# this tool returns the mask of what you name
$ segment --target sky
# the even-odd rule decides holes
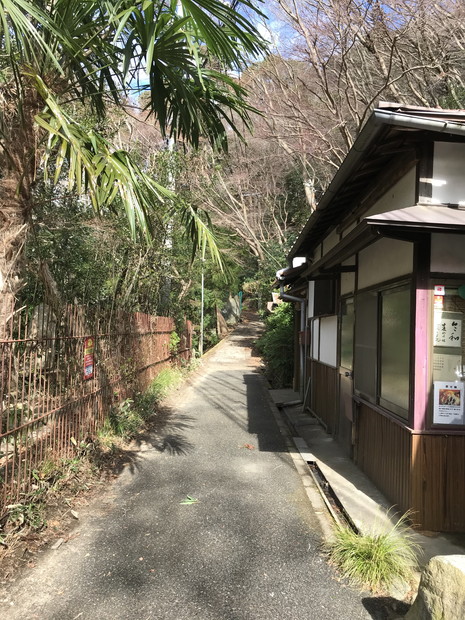
[[[273,4],[277,4],[266,0],[260,7],[261,12],[265,14],[267,19],[255,19],[257,29],[258,29],[262,37],[271,44],[271,51],[282,48],[295,37],[295,33],[289,25],[279,18],[276,10],[273,10]]]

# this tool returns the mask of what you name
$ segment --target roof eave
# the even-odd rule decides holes
[[[367,148],[383,127],[383,123],[373,114],[368,120],[351,149],[342,163],[332,180],[326,191],[319,202],[317,207],[308,220],[296,241],[288,254],[288,259],[298,256],[298,252],[309,231],[313,228],[314,223],[318,220],[320,211],[324,210],[330,203],[363,155]]]
[[[288,255],[288,260],[292,260],[296,256],[300,256],[299,251],[305,239],[319,218],[319,212],[327,208],[362,158],[369,146],[371,146],[381,131],[388,126],[394,126],[402,129],[423,130],[433,131],[437,133],[446,133],[465,137],[465,125],[440,118],[436,119],[413,116],[409,114],[380,109],[375,109],[358,136],[352,147],[338,170],[325,193],[319,202],[317,207],[308,220]]]

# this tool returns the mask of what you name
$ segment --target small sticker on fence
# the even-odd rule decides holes
[[[84,341],[84,380],[90,379],[94,377],[94,338],[90,337],[86,337]]]

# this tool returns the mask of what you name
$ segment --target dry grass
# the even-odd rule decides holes
[[[349,528],[341,527],[337,528],[334,539],[328,543],[327,548],[330,559],[339,569],[343,577],[348,579],[352,584],[375,591],[382,591],[388,589],[396,580],[400,579],[408,581],[412,576],[412,572],[417,565],[417,558],[420,548],[413,540],[413,534],[408,525],[408,512],[400,517],[390,530],[381,533],[359,534]]]

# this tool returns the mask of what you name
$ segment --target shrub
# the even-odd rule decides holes
[[[172,331],[170,335],[170,351],[172,354],[176,354],[179,348],[180,342],[181,341],[180,337],[177,333],[176,331]]]
[[[284,303],[277,307],[271,315],[266,319],[265,323],[266,331],[257,342],[257,347],[259,351],[263,356],[266,368],[266,376],[274,388],[279,388],[290,387],[292,384],[294,369],[293,306],[290,304]]]
[[[43,501],[35,501],[32,495],[22,502],[6,506],[7,510],[7,524],[9,533],[27,528],[34,530],[39,530],[46,526],[45,513],[45,507]]]
[[[128,398],[117,405],[112,407],[104,426],[103,433],[111,433],[118,437],[125,439],[131,438],[142,428],[144,421],[142,417],[135,407],[133,400]]]
[[[417,557],[420,547],[413,541],[413,536],[407,524],[408,514],[401,516],[392,528],[386,532],[379,533],[359,534],[349,528],[343,527],[337,528],[334,539],[327,544],[328,553],[332,562],[338,566],[343,576],[356,585],[376,591],[388,588],[397,579],[410,579],[414,568],[417,564]]]

